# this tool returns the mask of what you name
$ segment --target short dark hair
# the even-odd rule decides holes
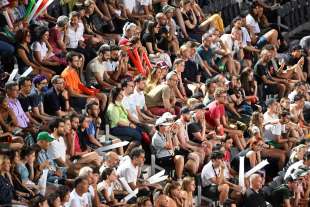
[[[211,154],[211,158],[212,160],[219,159],[223,158],[224,156],[223,152],[216,150],[217,151],[213,151]]]
[[[70,193],[70,189],[66,186],[62,186],[62,185],[58,188],[57,192],[61,200],[62,201],[63,201],[67,194]]]
[[[109,45],[105,44],[104,44],[102,45],[101,45],[98,51],[98,54],[109,52],[111,51],[111,47]]]
[[[133,82],[133,80],[132,79],[128,77],[129,78],[125,78],[121,80],[121,87],[122,89],[126,87],[127,87],[129,82]]]
[[[293,101],[294,99],[294,103],[305,98],[305,96],[301,94],[297,94],[294,98]]]
[[[32,79],[28,77],[20,77],[18,80],[19,87],[24,86],[24,84],[28,81],[32,82]]]
[[[55,118],[57,119],[52,120],[50,124],[49,125],[49,129],[52,133],[56,127],[57,128],[58,128],[60,123],[64,123],[64,119],[60,118]]]
[[[122,89],[118,87],[114,87],[114,89],[113,87],[110,93],[111,102],[115,104],[116,99],[118,95],[122,92]]]
[[[92,101],[88,103],[87,103],[85,107],[86,112],[91,109],[92,109],[92,107],[96,105],[96,106],[100,106],[99,105],[96,101]]]
[[[129,156],[132,160],[138,157],[142,154],[145,154],[145,151],[143,149],[136,147],[137,148],[133,148],[132,150],[129,154]]]
[[[54,205],[53,204],[54,202],[57,198],[58,196],[60,198],[59,194],[56,192],[52,192],[54,193],[49,194],[47,198],[49,206],[53,207]]]
[[[134,78],[134,82],[137,83],[138,83],[142,81],[147,79],[146,78],[140,74],[138,75]]]
[[[32,207],[39,207],[41,203],[45,202],[47,199],[46,197],[39,194],[40,195],[38,195],[31,199],[30,204],[29,206]]]
[[[75,188],[84,180],[88,180],[87,176],[81,176],[77,177],[74,181],[74,188]]]
[[[45,33],[49,31],[48,27],[42,26],[38,26],[40,27],[35,28],[35,36],[37,41],[40,41],[44,35]]]
[[[276,99],[272,98],[270,99],[266,102],[266,104],[268,108],[272,105],[277,102]]]
[[[74,118],[76,118],[80,119],[80,117],[77,113],[73,113],[74,114],[71,114],[70,118],[71,122]]]
[[[111,174],[114,170],[114,168],[105,168],[102,173],[101,175],[101,179],[104,180],[106,180],[109,175],[111,175]]]
[[[7,91],[12,89],[13,87],[18,86],[18,83],[15,81],[8,81],[5,85],[5,89],[6,93]]]
[[[66,56],[66,59],[68,62],[72,62],[73,58],[73,57],[77,56],[80,57],[80,53],[72,51],[69,51]]]
[[[118,45],[114,44],[112,45],[110,45],[110,51],[116,51],[120,50],[120,47]]]
[[[21,159],[24,159],[25,157],[30,155],[36,151],[32,148],[30,147],[23,147],[21,150],[20,155]]]

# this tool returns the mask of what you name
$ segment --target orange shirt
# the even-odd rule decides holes
[[[79,84],[83,85],[76,70],[74,68],[66,67],[62,73],[61,72],[61,77],[64,78],[65,84],[65,86],[71,89],[75,92],[79,94],[83,93],[82,92],[79,87]]]

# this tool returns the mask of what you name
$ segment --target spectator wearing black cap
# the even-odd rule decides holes
[[[96,57],[87,64],[86,69],[86,79],[89,85],[89,86],[93,86],[99,89],[111,89],[114,85],[118,84],[116,82],[111,79],[108,73],[109,71],[113,71],[112,65],[110,64],[111,52],[111,48],[109,45],[105,44],[99,48],[97,57]]]
[[[218,151],[213,151],[211,155],[211,159],[203,168],[201,173],[202,185],[203,186],[205,195],[211,196],[216,199],[219,199],[221,205],[223,205],[226,200],[227,200],[229,191],[229,186],[226,182],[226,180],[229,176],[229,174],[226,166],[223,160],[224,155],[222,152]]]
[[[295,203],[290,200],[293,199],[297,199],[294,196],[296,192],[297,194],[298,178],[293,175],[291,175],[285,179],[285,184],[283,184],[279,186],[274,189],[273,190],[271,194],[271,204],[274,206],[279,206],[283,205],[287,207],[293,206],[291,204],[291,203]]]

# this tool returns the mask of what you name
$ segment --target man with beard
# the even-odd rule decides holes
[[[47,114],[52,115],[54,115],[60,117],[65,116],[69,114],[70,105],[69,102],[68,92],[69,91],[65,90],[64,83],[64,79],[59,76],[60,75],[55,75],[51,80],[52,86],[44,95],[43,102],[44,110]]]
[[[91,120],[91,122],[89,122],[89,126],[86,130],[88,136],[87,137],[87,145],[92,148],[94,149],[98,147],[102,147],[102,145],[97,139],[97,130],[100,126],[101,119],[98,117],[99,113],[99,104],[95,101],[90,101],[86,106],[86,113],[90,116]],[[99,123],[99,127],[98,125],[97,123]]]
[[[97,57],[96,57],[88,63],[87,67],[86,68],[86,78],[87,82],[89,85],[99,89],[110,89],[115,85],[117,85],[117,83],[111,79],[108,72],[115,71],[115,66],[116,68],[117,64],[111,64],[110,60],[111,58],[111,47],[108,45],[104,44],[99,48]]]
[[[26,77],[21,77],[18,81],[20,91],[19,94],[18,99],[23,109],[30,121],[32,123],[36,125],[40,125],[39,124],[34,117],[33,118],[31,111],[33,106],[34,107],[35,105],[34,100],[29,96],[31,91],[32,86],[32,82],[30,78]]]
[[[63,138],[64,134],[65,130],[64,132],[65,123],[63,119],[61,118],[56,118],[55,120],[50,123],[49,128],[51,132],[52,132],[50,136],[55,139],[52,140],[54,141],[51,141],[49,146],[47,152],[50,158],[56,161],[57,165],[62,167],[67,166],[66,161],[66,152],[67,148]]]
[[[148,109],[145,103],[145,99],[144,90],[146,86],[146,78],[141,75],[138,75],[134,80],[136,86],[134,91],[132,95],[131,96],[135,102],[135,111],[133,111],[133,115],[134,115],[143,123],[155,123],[156,116],[153,115]]]
[[[150,136],[152,136],[153,135],[155,130],[151,129],[154,128],[143,121],[142,123],[136,115],[137,101],[134,96],[132,96],[135,86],[134,82],[132,80],[128,79],[124,79],[122,82],[122,86],[123,94],[122,104],[127,111],[129,120],[133,122],[141,132],[142,138],[143,136],[144,143],[149,144],[150,144]]]
[[[180,119],[177,120],[176,123],[178,125],[178,129],[179,129],[176,135],[177,135],[179,143],[180,149],[176,151],[176,154],[178,154],[182,155],[188,159],[189,161],[186,163],[185,168],[187,169],[191,169],[192,171],[191,170],[192,176],[196,174],[199,168],[200,164],[202,164],[204,161],[205,154],[203,149],[200,146],[200,144],[197,144],[189,140],[187,128],[189,123],[191,119],[190,109],[186,106],[181,109],[181,114]]]
[[[44,75],[40,75],[40,74],[36,76],[33,79],[34,88],[33,89],[29,96],[30,96],[31,99],[33,99],[32,115],[37,119],[38,119],[44,122],[50,121],[54,119],[55,118],[45,113],[43,106],[43,98],[44,94],[48,89],[47,84],[48,86],[48,81],[46,77]]]
[[[73,106],[76,106],[76,108],[80,108],[84,107],[87,101],[87,99],[90,99],[95,96],[100,102],[101,112],[103,112],[106,106],[107,99],[106,95],[102,93],[92,92],[90,88],[88,88],[82,83],[80,78],[78,74],[79,69],[81,68],[80,59],[81,54],[74,52],[69,52],[67,55],[68,67],[64,69],[65,70],[61,73],[61,77],[65,80],[66,86],[70,95],[70,100]]]

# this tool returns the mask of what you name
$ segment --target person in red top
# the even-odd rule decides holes
[[[74,114],[69,118],[65,118],[65,139],[67,146],[69,156],[70,154],[71,160],[77,160],[76,166],[82,167],[87,165],[92,164],[96,166],[100,166],[102,162],[102,160],[98,153],[94,151],[95,152],[92,152],[87,149],[83,151],[81,147],[80,141],[78,135],[77,130],[79,126],[79,116],[75,114]]]
[[[208,105],[208,110],[205,115],[207,125],[208,127],[216,130],[218,134],[222,135],[226,132],[230,138],[231,137],[232,137],[235,143],[241,151],[245,148],[246,144],[245,140],[243,136],[243,132],[240,130],[235,129],[228,125],[225,114],[225,105],[227,97],[226,90],[223,88],[217,88],[215,92],[215,100]]]

